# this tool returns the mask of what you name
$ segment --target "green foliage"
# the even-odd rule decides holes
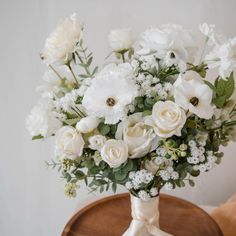
[[[36,135],[38,136],[33,136],[32,139],[33,140],[43,139],[44,137],[41,135]]]
[[[214,85],[209,82],[204,82],[213,90],[214,94],[213,103],[215,104],[217,108],[223,108],[227,101],[232,95],[234,91],[235,87],[235,84],[233,72],[232,72],[228,78],[226,78],[226,80],[219,78],[217,78],[214,84]]]

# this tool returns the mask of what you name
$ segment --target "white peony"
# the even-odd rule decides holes
[[[213,112],[213,107],[211,104],[213,93],[211,89],[205,84],[197,72],[187,72],[184,74],[180,75],[177,85],[174,84],[175,89],[174,90],[174,94],[175,102],[184,109],[189,111],[195,114],[201,118],[208,119],[212,118]],[[187,79],[190,74],[193,79]]]
[[[56,139],[55,152],[56,156],[60,157],[62,159],[64,158],[75,159],[83,154],[83,150],[84,146],[85,143],[81,134],[74,128],[70,126],[65,126],[58,130],[55,137]]]
[[[230,73],[236,69],[236,37],[231,39],[227,42],[221,45],[216,45],[212,51],[205,57],[205,61],[207,64],[209,68],[217,68],[219,71],[219,75],[224,79],[230,75]]]
[[[146,119],[146,123],[153,126],[154,130],[159,137],[166,138],[170,137],[174,135],[181,136],[181,131],[186,121],[186,116],[184,110],[180,108],[177,104],[171,101],[164,101],[166,102],[158,101],[153,107],[152,113],[151,117],[147,117]]]
[[[182,65],[184,63],[193,61],[193,54],[196,49],[196,45],[192,36],[190,32],[182,28],[182,26],[176,25],[164,25],[158,28],[152,28],[145,31],[141,36],[140,45],[142,49],[139,52],[139,54],[144,54],[155,53],[160,59],[164,59],[166,62],[171,60],[174,62],[171,64],[178,64]]]
[[[91,85],[85,93],[83,98],[82,103],[86,110],[89,115],[101,118],[104,117],[107,124],[114,124],[123,119],[126,115],[126,110],[127,106],[131,103],[138,94],[137,89],[134,83],[131,79],[132,73],[132,67],[127,63],[117,65],[115,64],[110,64],[105,67],[93,80]]]
[[[67,18],[59,25],[57,27],[49,36],[46,40],[45,45],[45,46],[42,52],[42,57],[44,61],[48,64],[56,63],[61,64],[66,64],[72,57],[72,53],[74,52],[76,45],[79,41],[82,33],[82,26],[80,22],[76,19],[76,15],[74,14],[69,18]]]
[[[53,135],[56,131],[62,127],[62,121],[65,117],[57,112],[56,111],[52,101],[48,99],[44,98],[45,99],[40,100],[38,104],[32,109],[26,120],[26,127],[32,136],[36,136],[40,135],[44,137],[48,137]]]
[[[110,46],[114,52],[119,52],[123,50],[127,50],[131,48],[133,43],[132,33],[130,29],[118,29],[110,31],[109,36],[108,34],[108,39]]]
[[[128,146],[129,154],[129,158],[138,158],[143,157],[150,152],[156,149],[158,145],[158,139],[156,135],[151,126],[146,125],[143,120],[142,115],[141,113],[136,113],[130,116],[129,116],[127,121],[121,122],[118,126],[118,128],[116,134],[116,138],[119,139],[123,139],[123,140]]]
[[[107,141],[106,142],[101,151],[101,156],[102,158],[110,167],[115,168],[119,167],[122,164],[128,159],[128,146],[121,140],[117,140],[111,139]]]
[[[103,147],[106,141],[106,137],[102,135],[95,135],[91,137],[90,137],[88,141],[89,141],[89,148],[92,148],[90,149],[101,151],[101,150]]]
[[[98,118],[89,116],[83,118],[76,124],[76,128],[79,132],[83,133],[87,133],[91,132],[95,129],[96,129],[99,123],[100,122]]]

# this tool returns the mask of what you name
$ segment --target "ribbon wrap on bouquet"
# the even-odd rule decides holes
[[[130,194],[131,198],[131,214],[133,219],[132,220],[129,227],[126,231],[122,236],[171,236],[171,234],[169,234],[159,229],[159,197],[152,198],[148,201],[144,201]]]

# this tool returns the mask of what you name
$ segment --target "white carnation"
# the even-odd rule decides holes
[[[48,137],[54,134],[55,134],[56,131],[62,127],[62,121],[60,121],[64,119],[64,116],[58,113],[55,109],[53,104],[51,100],[47,99],[43,99],[39,101],[39,102],[31,111],[26,120],[26,126],[29,132],[32,136],[36,136],[40,135],[44,137]]]

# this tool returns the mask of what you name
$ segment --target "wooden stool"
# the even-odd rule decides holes
[[[131,220],[130,198],[128,194],[120,194],[112,196],[97,201],[89,205],[78,212],[72,217],[65,227],[62,236],[121,236],[123,232],[127,229]],[[160,228],[163,230],[176,236],[223,236],[222,232],[214,220],[203,210],[190,202],[172,196],[161,194],[160,197]]]

